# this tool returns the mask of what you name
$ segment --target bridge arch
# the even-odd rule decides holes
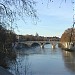
[[[45,44],[50,44],[52,48],[54,48],[58,47],[59,42],[53,41],[48,41],[44,43],[43,46],[45,46]]]
[[[31,44],[31,47],[38,46],[40,46],[40,43],[35,42]]]
[[[20,48],[28,48],[29,46],[27,44],[23,43],[18,43],[17,46],[18,50]]]
[[[22,47],[28,48],[29,46],[26,44],[22,44]]]
[[[42,45],[51,44],[50,42],[46,42]]]

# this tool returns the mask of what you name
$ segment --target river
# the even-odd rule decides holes
[[[9,65],[8,64],[9,68],[7,70],[11,72],[12,74],[17,75],[75,75],[75,53],[73,52],[68,52],[70,51],[61,50],[57,45],[55,49],[52,49],[50,44],[46,44],[44,47],[44,49],[40,48],[39,46],[30,48],[28,49],[23,48],[23,49],[16,50],[17,57],[16,60],[12,61],[9,61],[8,63]]]

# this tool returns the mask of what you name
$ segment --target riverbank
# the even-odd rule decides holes
[[[71,52],[75,52],[75,47],[68,49],[70,48],[65,48],[61,47],[61,49],[67,51]]]
[[[7,70],[0,66],[0,75],[14,75],[12,74]]]

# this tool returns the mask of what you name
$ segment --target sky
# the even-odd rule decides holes
[[[64,1],[62,0],[52,0],[55,2],[47,2],[50,0],[46,1],[48,0],[35,0],[37,3],[35,7],[34,7],[37,11],[37,15],[39,19],[40,20],[34,20],[30,18],[25,16],[25,22],[22,20],[17,21],[18,29],[17,31],[17,29],[14,31],[18,34],[23,35],[27,35],[27,34],[31,35],[35,35],[37,32],[39,35],[40,36],[50,37],[54,36],[61,37],[64,31],[69,28],[72,27],[73,23],[73,14],[74,14],[73,10],[73,6],[71,2],[73,0],[67,0],[65,4],[65,0]]]

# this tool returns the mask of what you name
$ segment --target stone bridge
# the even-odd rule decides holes
[[[27,41],[23,42],[17,42],[17,44],[21,44],[22,45],[23,44],[29,46],[27,47],[31,47],[33,44],[37,44],[42,48],[44,48],[44,45],[47,44],[51,44],[53,49],[54,47],[55,49],[55,46],[60,42],[58,41]]]

